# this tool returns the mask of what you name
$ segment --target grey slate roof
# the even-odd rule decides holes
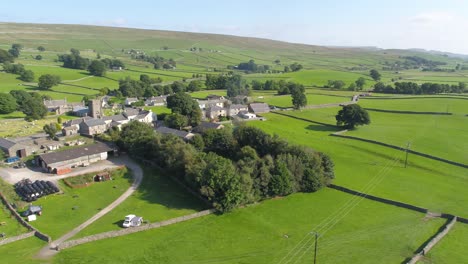
[[[182,138],[186,138],[185,137],[190,134],[188,132],[179,130],[166,127],[160,127],[156,128],[156,131],[163,134],[172,134]]]
[[[266,113],[270,112],[270,108],[269,108],[268,104],[264,103],[251,103],[249,106],[250,108],[255,114],[260,113]]]
[[[97,154],[110,151],[113,149],[103,143],[96,143],[98,144],[89,145],[57,152],[54,152],[40,155],[39,157],[45,162],[49,165],[59,162],[76,159],[85,156]]]
[[[237,104],[232,104],[234,105],[230,105],[229,108],[230,109],[245,109],[249,108],[245,105]]]
[[[92,127],[97,126],[106,125],[104,121],[105,120],[99,119],[92,118],[92,119],[87,120],[84,122],[88,127]]]
[[[6,149],[8,149],[14,146],[16,143],[7,139],[3,138],[0,138],[0,147]]]
[[[129,116],[134,116],[138,115],[140,111],[139,109],[129,108],[125,108],[124,113],[122,113],[128,117]]]
[[[82,123],[84,119],[85,121],[93,118],[89,117],[83,117],[85,118],[80,118],[71,120],[67,122],[66,123],[67,126],[78,125]]]

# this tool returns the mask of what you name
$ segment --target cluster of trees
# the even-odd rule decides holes
[[[109,69],[113,69],[114,67],[119,68],[124,68],[125,66],[123,62],[117,59],[113,59],[105,58],[106,59],[98,60],[93,60],[88,67],[88,70],[92,75],[97,76],[105,76],[107,70]]]
[[[15,111],[22,111],[26,115],[25,119],[29,121],[34,120],[41,119],[45,117],[47,113],[47,109],[43,103],[43,100],[46,99],[45,96],[41,96],[39,93],[33,92],[29,93],[23,90],[13,90],[8,94],[4,93],[0,94],[0,114],[7,114],[11,113]]]
[[[284,68],[284,72],[288,72],[292,71],[293,72],[299,71],[304,68],[303,67],[302,65],[295,62],[296,63],[290,64],[292,65],[286,66]]]
[[[95,60],[91,61],[87,58],[81,57],[80,55],[80,51],[74,48],[73,47],[70,51],[71,54],[65,54],[59,55],[59,61],[63,62],[63,67],[68,68],[75,69],[88,70],[92,75],[97,76],[105,76],[107,69],[111,69],[114,67],[120,67],[124,68],[125,66],[123,62],[117,59],[111,59],[107,58],[100,60]]]
[[[12,44],[11,48],[8,51],[9,55],[10,53],[12,57],[17,58],[19,57],[20,53],[23,48],[24,47],[20,44]]]
[[[3,63],[8,62],[12,63],[14,62],[14,58],[8,51],[1,49],[0,50],[0,63]]]
[[[239,64],[238,64],[237,68],[238,70],[242,70],[246,73],[264,73],[269,71],[270,70],[270,66],[268,65],[260,65],[256,64],[254,60],[249,60],[249,62],[243,62]]]
[[[76,69],[86,70],[90,64],[90,60],[86,58],[81,57],[80,55],[80,51],[74,48],[73,47],[70,51],[71,54],[64,54],[58,55],[58,60],[63,63],[63,67],[67,68]]]
[[[395,70],[416,69],[422,68],[428,71],[432,71],[437,70],[439,66],[447,65],[447,63],[445,62],[436,61],[430,60],[417,56],[402,56],[401,59],[405,59],[402,61],[391,62],[385,61],[384,64],[387,65],[382,68],[385,70]]]
[[[4,62],[3,67],[3,68],[5,72],[19,75],[19,79],[26,82],[32,82],[34,79],[34,72],[30,70],[26,70],[22,64],[13,64],[8,62]]]
[[[356,81],[350,84],[347,88],[348,90],[353,91],[359,91],[363,89],[366,83],[366,79],[363,77],[359,77]],[[322,87],[326,88],[330,88],[339,90],[344,88],[345,87],[345,83],[343,81],[339,80],[328,80],[327,84]],[[377,77],[380,78],[380,77],[381,76]]]
[[[167,97],[167,108],[171,109],[172,115],[167,116],[165,121],[173,128],[180,128],[188,125],[195,126],[199,125],[201,121],[202,114],[197,101],[187,94],[181,91]]]
[[[451,93],[463,93],[468,91],[467,88],[466,83],[461,82],[456,85],[443,84],[433,83],[424,83],[420,85],[416,83],[412,82],[396,82],[393,86],[389,84],[385,84],[381,82],[379,82],[374,85],[374,92],[396,94],[413,94],[417,95],[422,94],[428,94]]]
[[[250,95],[250,87],[247,83],[242,77],[241,75],[207,75],[205,82],[206,89],[210,90],[213,89],[227,89],[227,96],[230,97],[242,96],[246,96]]]
[[[141,54],[132,54],[131,56],[133,59],[145,61],[150,63],[154,65],[154,69],[172,69],[176,67],[176,61],[175,61],[171,58],[168,60],[160,56],[149,56],[143,53],[139,53]]]
[[[176,177],[181,180],[212,203],[214,207],[222,212],[230,211],[238,206],[277,196],[283,196],[296,192],[313,192],[329,184],[334,177],[334,164],[327,155],[302,146],[291,145],[276,136],[271,136],[258,128],[242,126],[235,129],[227,128],[219,130],[209,130],[201,136],[197,134],[188,144],[173,135],[164,135],[157,133],[148,125],[137,122],[131,122],[122,128],[120,134],[116,137],[118,144],[129,152],[134,157],[150,161],[164,170],[169,177]]]
[[[174,93],[183,92],[188,92],[199,91],[203,86],[202,81],[198,80],[193,80],[187,84],[180,81],[176,81],[171,84],[165,85],[156,85],[162,82],[162,79],[159,77],[155,78],[151,78],[145,74],[141,74],[139,80],[135,80],[128,77],[119,81],[119,91],[122,96],[133,97],[148,97],[164,95],[169,95]]]
[[[339,80],[328,80],[327,85],[324,86],[324,88],[330,88],[340,90],[344,88],[345,87],[345,83],[343,81]]]

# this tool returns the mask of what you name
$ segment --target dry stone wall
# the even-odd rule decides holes
[[[56,250],[60,250],[91,242],[104,239],[122,236],[134,233],[148,230],[186,221],[208,215],[217,211],[213,209],[209,209],[211,210],[206,210],[189,215],[179,217],[159,222],[147,224],[142,225],[142,226],[106,232],[77,239],[64,242],[57,246]]]

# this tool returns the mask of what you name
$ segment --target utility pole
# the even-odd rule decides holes
[[[405,168],[407,168],[408,156],[409,149],[410,145],[410,142],[407,142],[407,145],[405,153],[406,152],[405,164]]]
[[[315,243],[314,258],[314,264],[316,264],[317,254],[318,238],[319,234],[317,232],[313,232],[315,233]]]

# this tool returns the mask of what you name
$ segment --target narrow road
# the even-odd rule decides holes
[[[138,188],[142,181],[143,177],[143,172],[140,166],[127,157],[122,158],[122,160],[125,165],[133,172],[134,181],[132,185],[117,199],[98,213],[68,233],[59,238],[43,248],[39,252],[36,256],[36,258],[45,259],[52,257],[59,252],[54,248],[58,245],[69,239],[88,226],[112,210],[124,201]]]

